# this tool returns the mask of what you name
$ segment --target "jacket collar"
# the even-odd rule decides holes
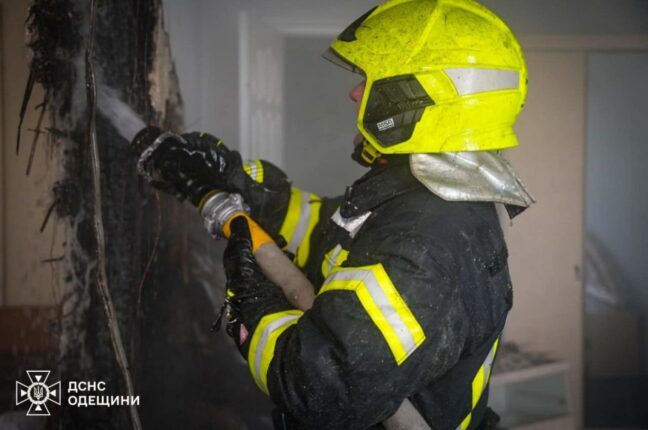
[[[340,210],[340,215],[346,218],[356,217],[374,209],[385,202],[405,193],[423,186],[410,172],[409,163],[407,156],[390,157],[389,164],[383,166],[377,165],[347,188]]]
[[[340,215],[345,218],[351,218],[360,216],[390,200],[408,192],[425,186],[412,173],[410,167],[410,159],[406,156],[390,156],[389,164],[385,166],[377,165],[347,188],[344,198],[340,207]],[[526,209],[526,207],[535,200],[528,194],[529,203],[524,205],[503,202],[508,214],[511,219]],[[481,201],[478,199],[466,199],[466,201]],[[497,202],[496,199],[485,199],[489,201]],[[526,189],[521,185],[526,197]],[[442,199],[452,201],[441,195]]]

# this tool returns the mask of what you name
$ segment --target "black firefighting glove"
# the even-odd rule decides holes
[[[227,303],[229,307],[227,314],[227,332],[234,339],[245,359],[249,346],[249,338],[263,316],[273,313],[292,309],[281,289],[263,274],[252,251],[252,240],[248,220],[244,217],[238,217],[231,222],[231,233],[227,247],[224,253],[224,265],[227,278]]]
[[[163,140],[151,150],[142,152],[140,169],[147,174],[151,184],[155,187],[174,194],[179,200],[189,199],[197,207],[205,195],[216,189],[231,192],[240,192],[238,184],[243,180],[245,175],[242,165],[241,158],[238,152],[229,150],[218,137],[205,133],[193,132],[180,135],[169,133],[162,134],[162,131],[151,127],[140,132],[134,140],[156,140],[159,136]]]

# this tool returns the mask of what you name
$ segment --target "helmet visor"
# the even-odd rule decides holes
[[[352,72],[360,75],[365,76],[364,71],[340,55],[334,50],[332,48],[328,48],[322,55],[323,58],[331,62],[336,65]]]

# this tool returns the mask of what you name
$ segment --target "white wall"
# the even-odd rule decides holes
[[[648,342],[648,273],[648,198],[648,85],[648,52],[616,54],[603,53],[590,55],[588,63],[587,179],[586,200],[586,227],[601,243],[620,271],[627,290],[630,306],[644,315],[644,349]],[[648,351],[644,350],[644,369],[648,373]]]
[[[481,2],[489,7],[504,19],[515,32],[522,34],[560,34],[564,35],[629,34],[648,33],[648,2],[644,0],[485,0]]]
[[[356,132],[356,110],[347,93],[362,79],[357,75],[338,67],[322,58],[321,54],[331,44],[328,37],[287,37],[285,43],[286,78],[285,105],[285,139],[284,168],[297,185],[311,192],[325,196],[342,195],[346,187],[363,174],[366,170],[350,158],[353,146],[352,142]]]
[[[180,83],[180,87],[186,108],[186,130],[199,130],[213,133],[224,140],[230,147],[237,148],[239,137],[239,115],[238,84],[239,80],[238,57],[238,3],[226,1],[188,0],[169,0],[164,2],[165,23],[170,35],[172,54],[175,60]]]
[[[480,1],[501,16],[516,32],[526,34],[627,34],[648,33],[648,2],[644,0],[485,0]],[[382,0],[329,0],[325,1],[307,0],[241,0],[236,2],[239,7],[283,21],[294,22],[303,20],[336,22],[347,24],[375,5],[382,3]],[[226,4],[225,0],[202,0],[216,4]],[[184,0],[164,0],[168,2],[184,3]]]
[[[526,53],[531,83],[525,107],[516,126],[521,146],[507,151],[510,161],[537,201],[533,206],[516,218],[506,232],[513,289],[513,305],[504,334],[505,341],[513,341],[526,351],[541,351],[566,362],[569,367],[569,405],[573,414],[572,421],[551,429],[578,429],[582,410],[583,312],[582,280],[579,274],[582,266],[583,212],[585,89],[585,54],[581,52],[544,52],[527,49]]]
[[[187,120],[186,126],[188,130],[202,129],[203,115],[203,63],[204,59],[211,56],[204,54],[202,33],[203,29],[200,12],[204,2],[200,0],[183,0],[182,2],[174,1],[164,1],[164,25],[170,35],[171,51],[179,77],[181,94],[184,103],[185,113]]]

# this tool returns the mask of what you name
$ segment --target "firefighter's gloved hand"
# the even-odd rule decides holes
[[[252,237],[250,231],[250,225],[245,217],[241,216],[234,219],[230,225],[231,233],[227,247],[224,253],[224,264],[227,281],[228,300],[231,308],[228,317],[228,333],[234,338],[245,358],[247,354],[248,342],[248,333],[252,333],[261,318],[270,313],[291,309],[290,305],[285,298],[281,289],[271,281],[266,278],[258,264],[252,250]]]
[[[222,178],[225,174],[227,164],[226,159],[229,151],[218,138],[208,134],[190,133],[181,136],[182,140],[172,140],[161,145],[157,152],[152,157],[155,171],[159,172],[163,186],[171,186],[173,192],[179,200],[189,199],[191,203],[197,206],[205,195],[211,191],[222,187],[223,183]]]
[[[175,135],[170,132],[148,157],[146,161],[146,171],[155,172],[150,183],[155,187],[174,194],[179,200],[189,199],[193,205],[198,206],[204,196],[212,190],[231,190],[228,179],[232,171],[242,170],[240,156],[234,151],[229,150],[218,138],[206,133],[193,132],[180,135]]]

